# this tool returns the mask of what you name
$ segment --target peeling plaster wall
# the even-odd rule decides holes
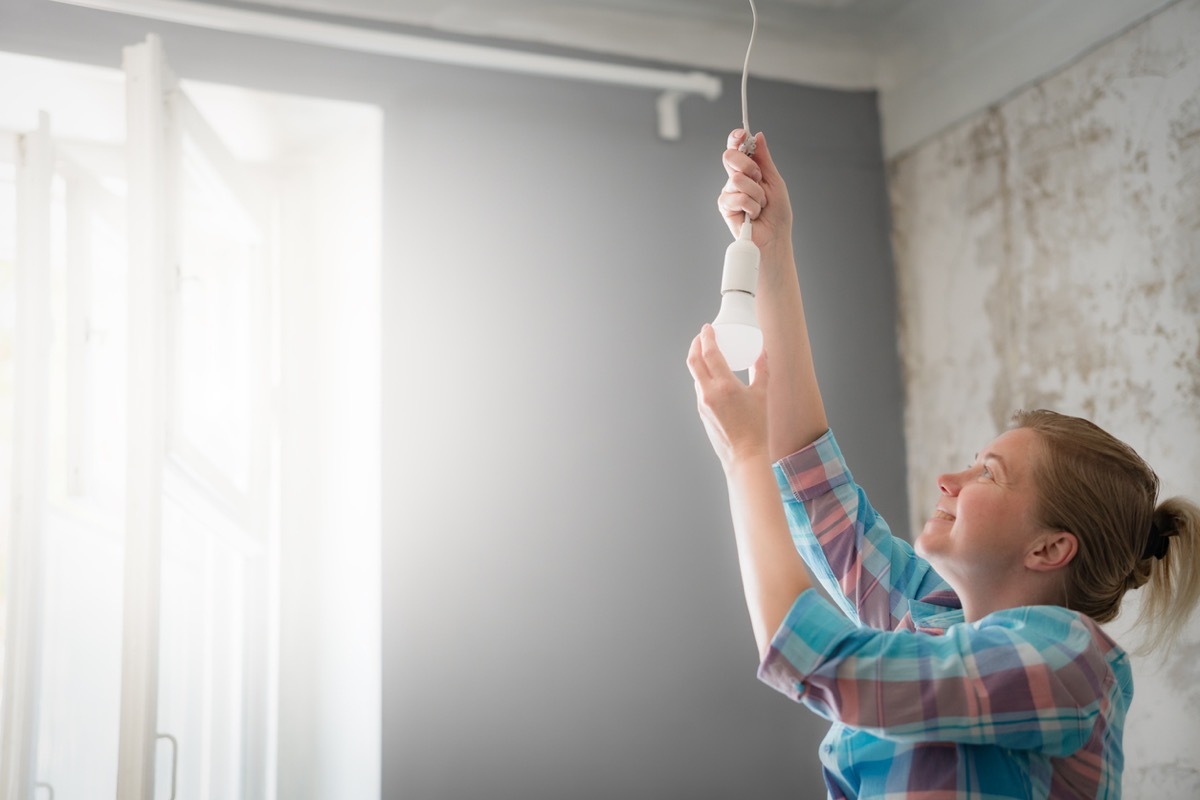
[[[1164,497],[1182,493],[1200,501],[1200,47],[1200,0],[1180,1],[1042,82],[888,163],[899,308],[900,347],[906,395],[905,426],[912,530],[918,531],[936,499],[936,474],[965,465],[1018,408],[1046,407],[1088,417],[1134,446],[1160,473]],[[1126,728],[1126,797],[1200,798],[1200,619],[1195,617],[1170,658],[1134,659],[1137,694]],[[1128,630],[1138,609],[1135,592],[1110,630],[1131,649],[1139,642]]]

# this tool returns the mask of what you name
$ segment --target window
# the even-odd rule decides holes
[[[377,295],[379,118],[374,109],[176,81],[156,39],[126,50],[126,73],[0,54],[0,321],[0,506],[13,522],[0,535],[0,795],[29,796],[38,785],[60,797],[167,797],[174,782],[181,798],[275,798],[278,771],[311,768],[279,745],[279,722],[336,706],[321,694],[378,710],[379,652],[360,632],[378,629],[378,591],[367,574],[354,574],[354,586],[320,577],[350,557],[378,564],[378,422],[378,324],[362,312]],[[365,626],[324,625],[319,638],[287,635],[310,608],[283,603],[281,584],[313,583],[313,597],[336,597],[335,609]],[[318,463],[331,440],[347,460],[336,480],[312,486],[313,465],[286,462],[284,442]],[[279,687],[280,663],[325,654],[326,668],[313,684]],[[319,144],[297,134],[295,119],[326,126]],[[355,746],[378,749],[378,729],[353,732]],[[261,124],[255,135],[245,135],[247,107]],[[355,154],[348,164],[329,159],[338,150]],[[155,785],[144,785],[148,761]]]

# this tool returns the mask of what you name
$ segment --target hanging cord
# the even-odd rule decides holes
[[[740,149],[748,155],[753,155],[755,148],[755,140],[750,128],[748,120],[748,108],[747,93],[748,71],[750,59],[758,24],[757,13],[754,0],[749,0],[752,13],[752,29],[744,63],[741,87],[741,94],[743,121],[743,128],[746,132],[746,137]]]
[[[752,13],[752,28],[744,62],[741,89],[741,95],[743,119],[743,128],[746,133],[746,137],[739,149],[749,156],[753,156],[756,144],[754,136],[751,131],[748,120],[748,111],[747,88],[749,63],[758,24],[757,13],[754,0],[749,0]],[[750,240],[751,236],[751,223],[748,213],[744,213],[742,229],[737,238]]]

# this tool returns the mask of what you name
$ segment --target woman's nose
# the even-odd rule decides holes
[[[938,488],[942,494],[948,496],[956,496],[961,486],[961,473],[942,474],[937,478]]]

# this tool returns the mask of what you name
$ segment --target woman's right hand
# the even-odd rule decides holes
[[[722,158],[728,178],[718,199],[718,206],[730,230],[736,237],[746,216],[753,221],[753,240],[763,252],[764,262],[770,262],[777,249],[791,245],[792,209],[786,185],[771,157],[764,134],[758,133],[755,138],[755,151],[753,156],[748,156],[739,149],[747,136],[747,132],[737,128],[729,135],[728,146]]]
[[[761,456],[764,464],[768,464],[768,434],[766,396],[768,379],[766,353],[762,352],[750,372],[750,381],[747,386],[732,372],[718,347],[712,325],[706,323],[692,342],[687,358],[687,365],[694,379],[698,411],[715,452],[727,472],[739,463]]]

